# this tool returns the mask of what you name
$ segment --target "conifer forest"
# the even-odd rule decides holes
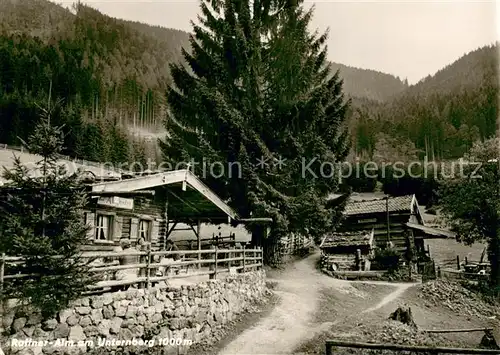
[[[191,51],[188,32],[111,18],[86,5],[78,4],[70,10],[44,0],[3,0],[0,5],[0,143],[17,146],[30,135],[38,115],[38,103],[59,99],[62,104],[54,119],[56,124],[65,124],[65,154],[93,161],[124,162],[151,159],[158,161],[163,158],[156,144],[157,138],[165,139],[164,125],[167,115],[166,90],[172,82],[170,64],[184,63],[183,49]],[[378,160],[399,160],[425,156],[435,160],[457,159],[465,154],[476,141],[483,141],[494,136],[498,93],[496,54],[499,46],[485,46],[466,54],[432,76],[428,76],[415,85],[409,86],[405,79],[371,70],[355,68],[331,62],[331,74],[338,70],[346,97],[351,99],[346,120],[351,142],[350,156]]]

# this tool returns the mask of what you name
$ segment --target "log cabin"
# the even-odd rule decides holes
[[[131,240],[133,246],[141,237],[151,245],[151,250],[160,250],[165,248],[166,241],[174,231],[179,231],[178,225],[182,225],[196,236],[196,248],[201,249],[200,229],[203,223],[219,225],[228,224],[238,225],[252,223],[259,225],[271,222],[269,218],[251,218],[243,219],[228,205],[189,170],[170,171],[144,174],[139,176],[128,173],[121,173],[121,177],[113,176],[105,179],[94,172],[86,171],[79,175],[84,182],[89,197],[88,203],[82,212],[82,217],[89,226],[88,242],[80,248],[85,252],[102,252],[115,250],[122,238]],[[0,193],[10,194],[17,193],[6,184],[0,188]]]
[[[324,237],[320,245],[321,253],[321,268],[333,271],[369,271],[371,258],[374,256],[374,230],[369,231],[364,231],[345,233],[330,233]]]
[[[406,251],[410,243],[414,246],[418,256],[425,256],[428,254],[425,248],[425,239],[438,238],[454,238],[454,233],[439,229],[426,226],[422,214],[421,209],[415,195],[391,197],[387,196],[382,198],[363,200],[356,198],[349,198],[346,204],[343,214],[343,220],[336,232],[348,235],[355,233],[374,231],[374,242],[377,247],[384,247],[387,245],[391,245],[397,250],[402,252]]]
[[[89,185],[90,202],[84,212],[86,222],[90,225],[89,244],[85,246],[85,250],[108,250],[117,246],[121,238],[130,239],[133,245],[141,238],[150,243],[153,250],[160,250],[165,248],[166,241],[174,231],[189,230],[197,237],[196,249],[201,249],[201,224],[231,224],[235,225],[256,222],[251,219],[240,219],[234,210],[230,207],[189,170],[175,170],[114,181],[104,182]],[[260,223],[268,223],[268,220],[258,219]],[[178,225],[184,225],[183,229],[179,229]]]

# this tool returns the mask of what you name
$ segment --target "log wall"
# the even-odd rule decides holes
[[[385,246],[388,240],[387,229],[387,213],[381,213],[351,216],[347,217],[343,222],[339,231],[354,232],[373,229],[374,231],[375,244],[378,246]],[[404,225],[410,220],[410,212],[405,213],[391,213],[389,216],[389,230],[390,240],[396,249],[402,251],[406,250],[406,237],[404,231]]]
[[[89,245],[92,248],[87,247],[86,250],[109,250],[111,246],[118,246],[121,238],[129,239],[134,246],[139,237],[139,223],[141,219],[149,222],[149,235],[148,240],[151,244],[153,249],[160,249],[166,232],[164,214],[164,203],[159,199],[155,199],[140,197],[134,197],[134,210],[129,210],[105,206],[97,205],[97,199],[93,199],[84,210],[86,223],[89,225]],[[110,230],[110,235],[107,241],[99,241],[95,240],[95,226],[98,214],[110,215],[112,224]]]

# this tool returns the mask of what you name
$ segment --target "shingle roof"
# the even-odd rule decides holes
[[[319,248],[337,247],[354,246],[364,246],[371,245],[373,240],[373,231],[366,231],[353,232],[341,233],[331,233],[325,236]]]
[[[344,214],[348,216],[352,215],[372,213],[378,213],[387,211],[387,203],[386,199],[376,199],[378,200],[362,201],[356,201],[350,200],[346,205],[345,209]],[[388,205],[389,212],[402,212],[411,210],[411,205],[414,195],[406,195],[408,196],[390,197]]]

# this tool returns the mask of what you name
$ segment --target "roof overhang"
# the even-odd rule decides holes
[[[331,235],[324,236],[319,247],[321,249],[326,248],[349,247],[363,246],[364,247],[368,246],[373,245],[374,237],[374,228],[361,232],[357,236],[349,235],[349,233],[345,233],[347,238],[351,237],[354,239],[352,243],[345,242],[337,245],[333,242],[327,241],[327,238],[331,237]],[[370,237],[366,240],[355,240],[356,237],[359,237],[359,235],[368,236]],[[345,234],[343,233],[334,233],[337,234]]]
[[[413,230],[417,230],[424,233],[425,235],[424,239],[455,239],[456,237],[456,233],[449,231],[422,225],[409,222],[405,225]]]
[[[372,215],[384,213],[397,214],[407,213],[411,214],[414,205],[418,207],[418,203],[414,194],[401,196],[394,196],[384,195],[385,197],[381,198],[359,199],[355,199],[349,198],[349,199],[343,212],[343,216],[348,217],[355,217]]]
[[[204,209],[208,211],[207,204],[202,207],[198,207],[187,197],[192,197],[195,195],[202,196],[203,200],[208,200],[212,206],[216,206],[219,211],[224,213],[227,217],[227,222],[240,220],[236,212],[189,170],[184,169],[143,176],[117,181],[93,184],[91,187],[91,193],[109,193],[114,192],[119,193],[130,192],[163,187],[166,191],[181,203],[202,214]],[[211,216],[205,217],[209,220],[218,219],[220,223],[220,215],[214,216],[211,208]],[[184,215],[185,219],[199,219],[192,214]],[[179,213],[179,218],[183,219],[182,213]]]

